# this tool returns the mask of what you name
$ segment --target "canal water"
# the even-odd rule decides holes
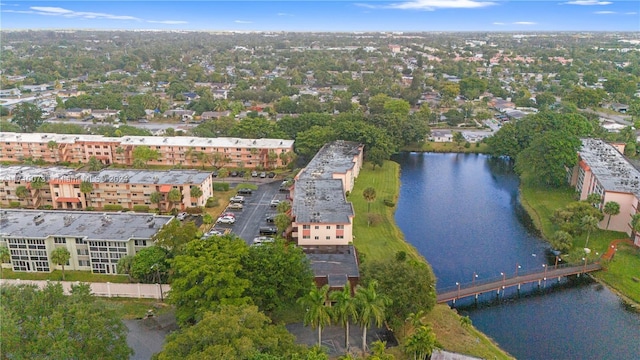
[[[518,191],[519,181],[508,162],[478,154],[401,153],[392,158],[401,165],[401,186],[395,220],[407,239],[431,264],[438,280],[437,285],[438,290],[455,288],[456,282],[469,283],[513,275],[518,271],[522,273],[539,269],[545,264],[548,245],[539,238],[528,216],[520,205]],[[583,278],[579,281],[549,281],[540,287],[536,284],[525,285],[518,294],[515,289],[504,294],[486,294],[480,297],[477,305],[472,298],[456,304],[460,311],[471,318],[475,326],[492,338],[504,349],[519,359],[640,359],[640,315],[627,311],[619,298],[602,286]]]

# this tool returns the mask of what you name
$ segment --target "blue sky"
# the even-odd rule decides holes
[[[640,2],[636,0],[615,1],[599,0],[536,1],[465,0],[331,1],[316,0],[312,1],[213,1],[209,0],[191,1],[92,1],[21,1],[0,0],[0,25],[2,29],[122,29],[299,31],[575,31],[640,31]]]

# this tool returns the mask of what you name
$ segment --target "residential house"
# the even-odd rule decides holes
[[[175,117],[179,118],[182,122],[187,122],[192,121],[195,114],[195,111],[191,110],[187,110],[177,109],[175,110],[168,110],[163,113],[164,118],[165,117]]]
[[[453,140],[453,135],[451,131],[452,130],[448,130],[444,129],[446,130],[433,130],[429,139],[430,141],[439,142],[452,142]]]
[[[8,247],[10,254],[10,267],[15,272],[50,272],[61,267],[54,263],[51,257],[53,251],[58,248],[66,248],[71,256],[65,269],[72,270],[89,271],[100,274],[118,274],[117,263],[123,257],[136,254],[140,250],[153,245],[152,237],[166,224],[174,218],[170,216],[162,216],[150,214],[60,211],[21,210],[5,209],[0,211],[0,246]]]
[[[222,117],[227,117],[231,115],[231,112],[227,110],[228,111],[220,111],[222,112],[215,111],[211,111],[203,112],[201,116],[202,121],[213,119],[219,119]]]

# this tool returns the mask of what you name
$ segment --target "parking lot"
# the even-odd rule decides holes
[[[266,222],[266,214],[277,214],[276,208],[272,204],[273,199],[282,201],[286,200],[288,193],[279,192],[279,188],[282,181],[279,180],[268,183],[260,184],[257,190],[255,190],[250,194],[244,194],[243,210],[229,210],[235,215],[235,224],[226,224],[218,223],[215,227],[221,229],[229,229],[235,234],[246,241],[249,245],[253,243],[253,239],[260,236],[260,227],[275,227],[275,224]]]

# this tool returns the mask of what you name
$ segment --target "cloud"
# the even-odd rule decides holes
[[[146,22],[151,23],[165,24],[170,25],[185,24],[189,23],[187,21],[173,20],[161,20],[157,21],[153,20],[149,20]]]
[[[491,24],[496,25],[507,25],[503,22],[494,22]]]
[[[563,3],[561,4],[573,5],[588,6],[605,5],[609,5],[613,3],[609,1],[588,0],[573,0],[575,1],[571,1]]]
[[[237,20],[236,20],[233,22],[240,24],[252,24],[253,22],[253,21]]]
[[[534,25],[538,24],[536,22],[526,21],[517,21],[519,22],[514,22],[511,24],[518,25]]]
[[[279,12],[281,13],[277,13],[277,16],[282,16],[293,17],[294,15],[289,13],[285,13]]]
[[[465,0],[412,0],[399,3],[395,3],[387,5],[375,5],[364,3],[355,3],[354,5],[367,8],[376,9],[385,8],[390,9],[413,10],[435,11],[437,9],[453,8],[453,9],[476,8],[480,8],[495,5],[498,3],[491,1]]]
[[[635,15],[638,13],[636,12],[626,12],[625,15]]]
[[[616,12],[614,11],[595,11],[594,14],[616,14]]]

